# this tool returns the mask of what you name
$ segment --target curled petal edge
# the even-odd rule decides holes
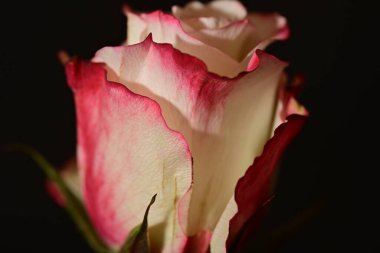
[[[229,226],[229,234],[226,242],[226,246],[228,249],[235,248],[238,242],[235,241],[239,234],[253,215],[263,207],[271,197],[271,193],[270,188],[274,172],[275,172],[279,161],[290,142],[299,134],[306,122],[308,116],[293,114],[288,116],[285,123],[281,124],[275,131],[274,135],[265,145],[262,155],[256,158],[253,164],[248,169],[245,175],[238,181],[235,193],[235,200],[238,208],[237,212],[230,221]]]

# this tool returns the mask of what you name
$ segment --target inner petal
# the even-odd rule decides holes
[[[192,55],[200,59],[206,64],[209,71],[223,76],[234,77],[242,71],[249,70],[246,66],[253,53],[257,49],[263,49],[274,40],[281,39],[286,39],[289,31],[286,23],[286,19],[277,13],[259,14],[252,14],[246,19],[230,22],[228,18],[207,17],[179,19],[173,16],[158,11],[146,14],[137,14],[129,10],[125,10],[128,17],[128,44],[131,45],[143,41],[151,32],[155,42],[163,43],[169,43],[181,51]]]
[[[193,37],[185,31],[180,22],[176,17],[158,11],[146,14],[136,14],[126,9],[126,14],[128,18],[128,45],[131,45],[142,42],[151,33],[154,41],[160,43],[169,43],[182,52],[196,57],[201,60],[206,64],[209,71],[217,74],[223,76],[233,77],[245,69],[233,58],[219,49],[207,44],[207,41],[199,40]]]
[[[223,0],[213,1],[207,4],[204,4],[198,1],[194,1],[189,3],[183,7],[175,6],[172,7],[172,13],[177,17],[181,19],[193,18],[200,17],[208,17],[227,18],[231,20],[237,20],[242,19],[248,14],[245,8],[239,1]]]
[[[227,18],[207,17],[198,17],[200,18],[195,18],[181,19],[181,24],[185,31],[190,32],[194,30],[209,29],[215,29],[224,27],[231,23],[231,20]]]

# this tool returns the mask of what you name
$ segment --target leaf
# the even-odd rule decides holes
[[[142,223],[131,230],[125,242],[120,251],[120,253],[148,253],[150,252],[149,245],[148,230],[147,232],[148,224],[148,215],[150,208],[155,201],[157,194],[155,194],[152,198],[146,210],[144,216],[143,221]]]
[[[57,171],[38,151],[31,147],[23,144],[12,144],[1,147],[1,149],[5,151],[12,152],[21,152],[26,154],[30,156],[42,169],[48,178],[50,180],[56,184],[61,193],[64,197],[66,201],[65,208],[72,218],[77,227],[78,228],[94,251],[98,253],[112,253],[113,251],[108,248],[99,237],[94,229],[83,205],[81,201],[72,193],[63,180]]]

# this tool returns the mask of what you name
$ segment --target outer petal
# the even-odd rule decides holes
[[[235,249],[239,242],[234,241],[249,220],[254,215],[262,208],[270,197],[270,185],[279,160],[288,145],[292,140],[301,130],[306,120],[306,116],[293,114],[288,117],[286,122],[279,126],[276,130],[273,137],[267,142],[261,155],[255,159],[254,163],[248,169],[245,175],[239,179],[235,192],[235,195],[224,212],[222,218],[219,222],[211,240],[211,252],[226,252],[226,248]]]
[[[194,160],[194,186],[191,200],[188,233],[192,235],[204,230],[213,230],[226,205],[233,195],[237,180],[243,175],[248,167],[252,164],[254,157],[260,154],[265,143],[271,134],[271,128],[276,105],[279,80],[282,71],[286,64],[260,51],[257,52],[258,60],[256,69],[249,73],[244,73],[233,79],[224,78],[208,73],[203,63],[193,57],[179,52],[169,45],[153,43],[149,38],[144,43],[126,47],[106,48],[99,51],[94,61],[105,62],[111,74],[110,78],[122,83],[135,92],[151,98],[158,102],[163,110],[163,114],[170,127],[184,134],[190,146]]]
[[[95,227],[103,239],[111,246],[117,248],[123,243],[130,230],[141,222],[144,211],[152,196],[157,193],[156,203],[152,207],[149,216],[151,243],[154,250],[168,252],[180,251],[185,245],[186,237],[179,227],[177,218],[179,208],[186,208],[186,202],[179,206],[179,200],[185,196],[191,184],[191,156],[186,142],[181,135],[169,129],[162,117],[159,105],[148,98],[134,94],[123,86],[106,80],[106,72],[102,64],[88,63],[75,61],[67,64],[66,69],[69,84],[74,91],[77,113],[78,139],[78,160],[81,176],[85,205]],[[185,216],[180,218],[186,219],[186,213],[182,210],[181,215]]]
[[[272,181],[272,176],[283,153],[288,145],[301,130],[306,120],[306,116],[296,115],[292,115],[288,117],[288,122],[283,124],[277,129],[273,138],[265,146],[263,154],[255,160],[254,164],[249,168],[244,176],[238,182],[235,193],[235,197],[238,207],[238,211],[230,221],[229,236],[227,241],[227,245],[231,246],[236,236],[248,220],[257,210],[263,206],[270,197],[270,185]]]

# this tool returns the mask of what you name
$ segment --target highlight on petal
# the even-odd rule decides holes
[[[132,229],[141,222],[147,204],[153,195],[157,194],[156,202],[152,207],[149,215],[151,246],[154,251],[171,252],[180,251],[185,245],[187,238],[178,223],[178,219],[187,220],[186,214],[183,210],[187,205],[184,200],[190,189],[192,181],[192,166],[191,155],[186,142],[182,135],[169,129],[163,119],[159,105],[150,99],[133,93],[121,84],[111,82],[106,79],[106,70],[103,64],[72,61],[65,66],[69,84],[74,92],[77,112],[78,142],[77,152],[84,203],[91,219],[100,236],[112,247],[116,249],[120,247]]]
[[[261,51],[256,52],[258,59],[257,66],[253,71],[243,73],[233,79],[225,78],[209,73],[203,63],[190,55],[184,54],[167,44],[157,44],[149,37],[142,43],[130,46],[114,47],[108,47],[99,51],[93,61],[105,63],[109,79],[121,83],[137,94],[149,97],[159,103],[164,117],[169,127],[183,134],[189,144],[194,162],[194,183],[191,197],[189,221],[187,231],[189,235],[195,235],[205,230],[213,230],[231,198],[238,180],[252,163],[255,157],[260,154],[265,143],[271,136],[271,128],[277,102],[280,76],[286,64],[275,58]]]

